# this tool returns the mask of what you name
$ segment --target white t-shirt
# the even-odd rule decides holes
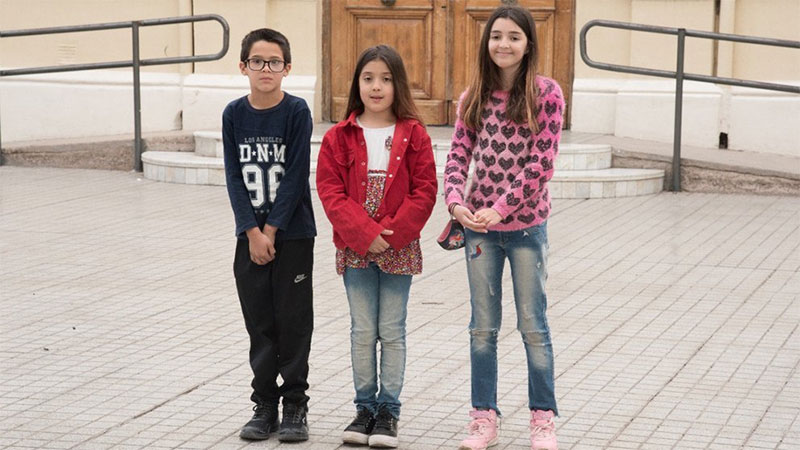
[[[370,128],[364,127],[362,123],[357,119],[358,124],[362,127],[366,144],[367,150],[368,170],[373,171],[373,170],[386,171],[388,167],[392,140],[395,129],[395,125],[378,128]]]

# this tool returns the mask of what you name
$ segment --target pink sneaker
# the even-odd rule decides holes
[[[545,411],[541,410],[532,410],[530,424],[531,450],[557,450],[558,446],[555,432],[554,415],[553,411],[549,410]]]
[[[459,450],[484,450],[492,446],[496,445],[498,441],[500,420],[494,410],[480,410],[474,409],[469,414],[472,419],[468,427],[469,436],[461,442]]]

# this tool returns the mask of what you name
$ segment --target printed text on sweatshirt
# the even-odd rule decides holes
[[[519,124],[507,119],[505,114],[508,91],[493,91],[482,111],[482,126],[477,130],[469,129],[461,118],[457,119],[452,142],[445,169],[445,196],[447,204],[457,203],[465,206],[473,212],[488,207],[497,211],[504,220],[492,227],[492,231],[514,231],[543,223],[550,215],[550,199],[547,183],[552,177],[560,139],[564,106],[563,94],[558,84],[550,78],[539,76],[537,80],[539,92],[536,111],[539,132],[535,133],[525,124]],[[466,200],[464,195],[470,161],[476,162]],[[464,98],[463,94],[459,103],[459,111]]]

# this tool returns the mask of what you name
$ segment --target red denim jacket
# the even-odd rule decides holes
[[[437,187],[437,176],[431,141],[423,125],[415,120],[397,120],[395,128],[384,189],[384,196],[374,217],[369,217],[363,205],[366,200],[366,188],[368,179],[367,162],[367,151],[362,129],[357,123],[355,111],[350,117],[331,128],[324,136],[318,158],[316,173],[317,190],[326,214],[333,226],[333,241],[338,250],[347,247],[365,256],[371,243],[384,229],[392,230],[394,234],[382,236],[393,248],[399,250],[420,236],[420,232],[431,214],[436,199]]]

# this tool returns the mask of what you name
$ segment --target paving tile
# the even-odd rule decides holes
[[[250,444],[238,439],[238,428],[250,417],[248,345],[232,277],[233,222],[225,187],[154,183],[136,173],[1,166],[0,177],[0,446],[15,448],[251,448],[340,449],[339,434],[354,414],[349,348],[349,319],[341,280],[334,272],[330,227],[315,197],[319,234],[315,249],[315,330],[310,361],[311,441],[298,445],[282,445],[276,440]],[[686,193],[663,193],[639,197],[556,201],[549,222],[548,318],[553,333],[557,393],[561,415],[557,420],[561,448],[792,448],[800,439],[800,377],[800,198]],[[440,201],[422,236],[424,274],[414,277],[408,314],[408,356],[400,428],[402,449],[453,448],[464,434],[469,406],[469,297],[462,252],[443,252],[434,241],[448,217]],[[498,346],[500,380],[497,393],[505,419],[500,449],[529,449],[525,359],[511,298],[506,298]],[[513,292],[508,270],[503,279],[504,292]],[[198,171],[191,179],[211,176]]]

